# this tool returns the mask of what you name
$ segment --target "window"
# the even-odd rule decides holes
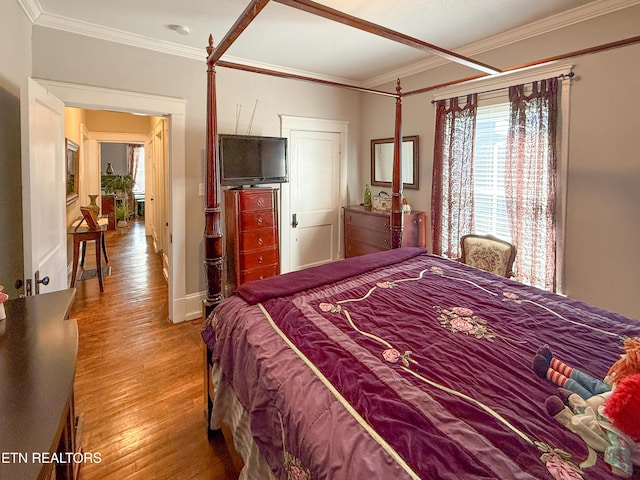
[[[145,192],[145,149],[143,145],[139,145],[134,150],[134,163],[135,161],[134,179],[135,183],[133,188],[133,192],[140,194]]]
[[[476,134],[474,150],[473,179],[475,233],[486,234],[492,234],[507,241],[512,242],[506,206],[504,176],[505,178],[505,157],[509,120],[509,103],[477,107]]]
[[[484,94],[469,93],[469,86],[450,89],[436,98],[436,130],[432,192],[433,251],[454,258],[459,256],[459,238],[467,233],[491,234],[515,244],[518,249],[515,266],[516,279],[525,283],[562,293],[562,274],[565,215],[564,188],[566,184],[567,124],[561,120],[568,117],[569,81],[558,81],[571,66],[559,67],[542,69],[537,73],[523,72],[508,78],[494,79],[473,88],[489,92]]]

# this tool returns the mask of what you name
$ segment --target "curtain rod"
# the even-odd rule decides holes
[[[486,90],[475,92],[471,92],[470,95],[474,93],[478,95],[495,92],[499,91],[506,90],[511,87],[500,87],[497,88]],[[575,76],[575,72],[567,72],[569,73],[565,73],[555,76],[560,79],[566,78],[570,79]],[[464,94],[460,95],[456,95],[449,98],[460,98],[466,96],[470,94]],[[431,100],[432,105],[440,100]]]

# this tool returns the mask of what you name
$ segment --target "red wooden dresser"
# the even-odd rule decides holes
[[[225,196],[226,253],[229,287],[234,288],[246,282],[280,274],[278,229],[277,190],[270,188],[253,188],[226,189]]]

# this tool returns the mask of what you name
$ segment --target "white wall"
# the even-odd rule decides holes
[[[187,101],[186,126],[186,205],[185,218],[187,234],[186,263],[187,295],[204,291],[204,279],[202,237],[204,229],[203,198],[198,195],[198,185],[204,182],[204,170],[206,81],[205,46],[208,39],[203,39],[203,61],[201,62],[90,38],[41,27],[33,27],[33,76],[40,78],[181,98]],[[358,159],[359,106],[361,97],[355,92],[303,82],[279,79],[219,68],[217,76],[219,123],[219,133],[234,133],[237,105],[243,105],[238,132],[245,132],[257,98],[258,102],[251,132],[257,135],[279,135],[279,114],[283,114],[348,121],[350,131],[349,158]],[[357,161],[350,169],[357,169]],[[352,188],[357,189],[355,181]]]
[[[3,47],[0,56],[0,283],[11,298],[15,298],[17,292],[14,287],[15,281],[23,276],[22,220],[21,193],[21,145],[20,122],[20,93],[26,84],[26,78],[31,74],[31,25],[15,0],[0,0],[0,43]]]
[[[573,63],[576,76],[573,80],[569,124],[569,153],[565,258],[565,293],[569,296],[640,320],[640,248],[640,158],[637,140],[640,99],[637,86],[640,73],[640,43],[631,46],[565,60],[562,64]],[[640,5],[479,55],[478,60],[504,68],[631,37],[637,35],[640,22]],[[406,98],[404,104],[403,135],[420,135],[420,191],[404,191],[414,209],[430,212],[431,180],[433,158],[434,112],[431,93]],[[360,149],[368,148],[369,140],[388,136],[393,130],[393,114],[387,100],[367,96],[363,99]],[[402,80],[403,92],[471,76],[471,71],[457,65],[437,68]],[[370,174],[369,159],[361,156],[360,189]],[[390,90],[394,85],[385,85]]]

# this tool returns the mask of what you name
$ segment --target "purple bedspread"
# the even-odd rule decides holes
[[[237,296],[227,299],[215,310],[202,335],[250,418],[256,442],[278,478],[322,478],[333,479],[386,478],[465,479],[552,478],[540,458],[547,449],[558,448],[567,452],[575,465],[587,459],[585,443],[545,413],[544,400],[558,391],[552,383],[536,376],[531,366],[534,353],[544,343],[563,361],[597,377],[603,377],[620,353],[623,336],[640,336],[639,322],[412,249],[401,249],[392,253],[374,254],[242,286],[240,295],[260,304],[252,306]],[[615,478],[600,456],[595,466],[583,470],[584,479]]]

